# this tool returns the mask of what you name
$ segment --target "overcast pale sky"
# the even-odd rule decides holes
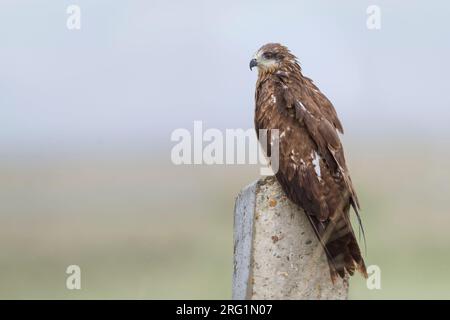
[[[253,53],[265,42],[280,42],[287,45],[298,57],[307,76],[311,77],[333,102],[350,136],[355,137],[379,136],[384,140],[387,134],[402,137],[420,134],[429,139],[450,138],[450,83],[447,78],[450,73],[450,3],[446,1],[333,1],[137,1],[76,0],[70,1],[32,0],[2,0],[0,7],[0,149],[5,150],[52,150],[75,147],[94,148],[100,144],[118,147],[130,145],[165,146],[170,144],[170,133],[177,127],[192,129],[194,120],[203,120],[206,127],[225,128],[249,128],[253,126],[254,91],[256,72],[248,70],[248,63]],[[66,27],[66,9],[71,3],[81,7],[81,31],[69,31]],[[381,8],[381,30],[368,30],[366,26],[366,8],[374,3]]]

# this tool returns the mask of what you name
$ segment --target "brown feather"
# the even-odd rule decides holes
[[[259,52],[270,52],[277,61],[266,68],[260,67],[255,96],[256,107],[255,112],[255,126],[258,135],[260,129],[278,129],[280,134],[279,149],[279,169],[276,176],[283,189],[289,198],[304,209],[316,235],[322,244],[330,266],[330,274],[333,280],[337,275],[344,277],[346,273],[353,275],[356,269],[367,277],[366,269],[349,217],[350,206],[354,208],[359,220],[359,203],[346,165],[343,148],[337,132],[343,132],[343,127],[332,104],[314,84],[311,79],[304,77],[295,56],[291,54],[287,48],[278,44],[269,44],[262,47]]]

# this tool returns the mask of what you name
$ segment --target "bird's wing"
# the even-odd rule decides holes
[[[294,113],[294,117],[306,128],[311,138],[316,144],[318,153],[326,162],[333,175],[340,176],[344,182],[347,190],[351,197],[351,203],[359,218],[359,202],[355,191],[346,165],[343,148],[338,135],[337,130],[342,131],[342,127],[336,114],[334,108],[326,97],[309,81],[308,83],[314,87],[297,86],[287,83],[283,77],[277,77],[278,83],[276,87],[276,93],[279,98],[278,108],[283,112],[290,111]],[[335,212],[330,212],[331,218]],[[321,104],[322,100],[325,103]]]
[[[280,166],[280,170],[284,170],[277,176],[281,184],[292,199],[296,199],[304,207],[313,228],[324,248],[329,259],[330,267],[333,278],[336,273],[343,277],[346,269],[351,275],[357,268],[363,275],[367,275],[364,263],[349,218],[349,206],[352,205],[357,215],[363,233],[358,209],[359,205],[345,161],[343,148],[337,132],[341,126],[337,119],[333,121],[334,108],[329,104],[322,105],[317,103],[324,96],[319,92],[312,91],[299,86],[292,85],[280,79],[275,81],[275,93],[277,104],[277,109],[295,120],[298,125],[297,132],[307,132],[301,136],[301,140],[293,139],[286,143],[301,149],[301,166],[296,166],[297,161],[284,160],[287,164]],[[311,159],[306,156],[317,152],[320,156],[319,161],[320,174],[313,169],[317,166],[311,164]],[[281,156],[286,157],[285,150]],[[301,147],[297,147],[300,143]]]
[[[321,106],[321,110],[323,115],[329,122],[333,124],[336,129],[341,133],[344,132],[342,124],[338,118],[337,114],[333,105],[329,100],[320,90],[313,82],[311,78],[304,77],[306,90],[308,90],[312,98],[316,104]]]
[[[257,84],[255,124],[256,129],[281,129],[279,139],[279,168],[276,174],[277,179],[288,197],[304,209],[311,224],[328,257],[332,279],[338,274],[343,278],[346,271],[351,274],[357,269],[366,275],[364,263],[349,218],[349,207],[353,199],[350,179],[349,179],[342,148],[336,128],[324,114],[311,96],[302,92],[302,87],[293,85],[276,77],[270,80]]]

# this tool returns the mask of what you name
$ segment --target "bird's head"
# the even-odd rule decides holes
[[[290,52],[288,48],[280,44],[276,43],[268,43],[261,47],[256,53],[253,57],[250,62],[250,69],[252,70],[253,67],[257,67],[260,73],[273,73],[279,70],[285,69],[289,67],[294,65],[298,65],[295,56]]]

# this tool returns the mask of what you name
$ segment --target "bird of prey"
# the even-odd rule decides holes
[[[269,43],[260,48],[250,62],[250,69],[257,66],[258,72],[255,96],[255,126],[258,137],[260,128],[268,130],[268,137],[273,129],[279,129],[279,166],[275,176],[289,199],[303,208],[326,254],[333,283],[339,275],[342,279],[348,274],[353,275],[356,269],[367,279],[367,271],[350,220],[350,206],[355,211],[363,234],[359,211],[359,203],[345,161],[343,148],[337,132],[343,133],[343,127],[332,104],[311,80],[303,75],[297,59],[285,46],[275,43]],[[262,146],[270,158],[270,141],[268,146]]]

